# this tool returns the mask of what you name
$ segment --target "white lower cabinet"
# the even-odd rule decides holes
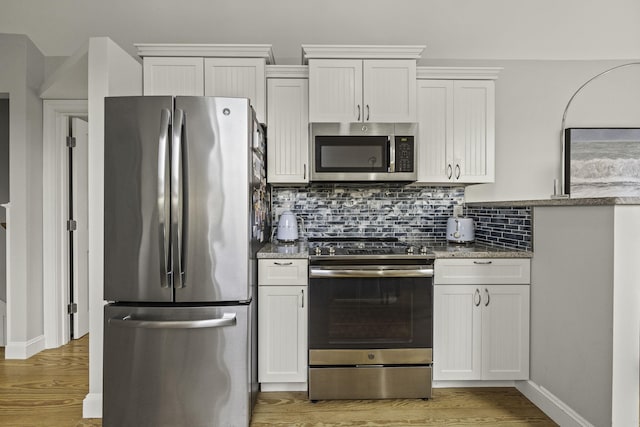
[[[258,315],[258,380],[261,384],[262,390],[306,390],[307,372],[307,272],[305,259],[260,259],[259,264]],[[276,277],[283,277],[281,285],[276,284]]]
[[[474,260],[445,260],[436,260],[436,280],[434,288],[434,381],[483,380],[523,380],[529,378],[529,318],[530,284],[498,284],[502,279],[495,276],[495,264],[500,265],[500,260],[482,260],[485,264],[474,264]],[[478,270],[476,277],[465,278],[474,284],[437,284],[438,269],[446,270],[448,261],[456,262],[458,267],[466,262]],[[515,282],[529,281],[529,259],[514,261],[523,265],[522,270],[526,272],[526,276]],[[485,284],[477,284],[483,281],[484,276]]]

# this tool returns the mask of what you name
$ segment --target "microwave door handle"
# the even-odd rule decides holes
[[[388,148],[389,146],[388,153],[389,157],[388,162],[388,172],[391,173],[395,172],[395,142],[392,137],[392,139],[388,139]]]

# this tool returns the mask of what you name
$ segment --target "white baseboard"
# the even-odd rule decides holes
[[[4,347],[6,344],[6,302],[1,300],[0,301],[0,347]]]
[[[45,338],[43,334],[26,342],[8,342],[5,348],[5,359],[27,359],[45,349]]]
[[[530,381],[520,381],[516,382],[516,387],[519,391],[539,408],[554,421],[563,427],[595,427],[558,398],[546,389],[529,380]]]
[[[102,418],[102,393],[88,393],[83,401],[83,418]]]
[[[263,392],[269,392],[292,391],[308,391],[307,382],[301,383],[260,383],[260,390]]]

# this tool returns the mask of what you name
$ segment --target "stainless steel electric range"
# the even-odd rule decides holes
[[[428,247],[421,245],[413,246],[394,239],[324,239],[310,239],[309,303],[309,400],[330,399],[430,398],[432,394],[431,385],[432,371],[433,265],[434,257]]]

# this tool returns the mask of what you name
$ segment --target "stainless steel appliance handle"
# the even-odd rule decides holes
[[[171,264],[169,247],[170,241],[169,237],[170,231],[169,212],[168,200],[166,192],[167,179],[167,167],[169,143],[169,133],[171,113],[168,109],[161,109],[160,132],[158,150],[158,186],[157,191],[160,240],[160,255],[161,259],[160,264],[160,284],[162,288],[168,288],[170,283],[172,273],[168,268]]]
[[[210,328],[216,328],[228,326],[234,326],[237,322],[235,313],[224,313],[222,318],[195,320],[161,320],[139,319],[135,319],[130,316],[119,318],[110,318],[108,321],[110,325],[122,327],[156,329],[187,329]]]
[[[311,266],[309,278],[349,278],[356,277],[367,278],[390,277],[433,277],[434,271],[433,267],[429,266],[420,266],[416,265],[408,266],[382,265],[377,266]]]
[[[395,157],[396,159],[395,150],[395,140],[388,140],[389,152],[388,172],[393,173],[391,172],[395,172]]]
[[[172,151],[171,193],[172,229],[173,259],[173,281],[174,288],[181,288],[185,286],[184,280],[183,263],[182,229],[183,225],[182,198],[183,186],[182,155],[182,134],[184,119],[184,112],[176,107],[174,118],[173,128]]]

